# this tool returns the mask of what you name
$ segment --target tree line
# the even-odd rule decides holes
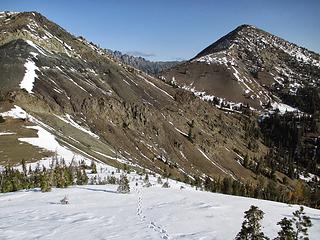
[[[40,188],[44,192],[50,191],[52,187],[65,188],[71,185],[75,184],[80,185],[84,185],[88,183],[88,177],[86,172],[87,166],[84,161],[78,162],[72,161],[70,165],[67,165],[63,159],[59,160],[55,157],[48,168],[39,164],[33,169],[32,169],[30,164],[28,169],[27,169],[25,160],[21,161],[22,171],[12,167],[6,166],[3,171],[0,172],[0,190],[2,193],[18,191],[24,189]]]
[[[261,176],[257,178],[257,183],[247,182],[241,182],[228,177],[220,178],[222,177],[214,178],[207,176],[203,180],[197,176],[193,176],[193,180],[186,181],[186,183],[190,184],[195,187],[207,191],[220,193],[239,196],[256,198],[259,199],[270,200],[280,202],[296,204],[301,204],[316,208],[320,208],[320,191],[319,184],[317,184],[311,188],[307,186],[300,180],[293,189],[283,184],[279,184],[279,183],[271,179],[266,179]]]

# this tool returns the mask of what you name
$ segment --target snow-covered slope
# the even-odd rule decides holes
[[[0,239],[76,239],[80,240],[97,239],[134,239],[138,240],[145,239],[233,239],[240,229],[243,218],[243,212],[252,205],[256,205],[266,213],[262,223],[263,231],[271,238],[275,237],[279,228],[276,224],[281,218],[290,216],[298,207],[274,202],[198,191],[187,187],[180,191],[180,184],[170,182],[173,188],[165,189],[157,185],[147,188],[141,188],[141,180],[138,187],[134,186],[135,181],[131,181],[131,194],[117,194],[115,185],[98,185],[77,186],[66,189],[55,189],[48,193],[42,193],[36,190],[9,193],[0,195]],[[310,239],[318,239],[320,232],[320,210],[305,208],[307,215],[311,217],[313,226],[310,230]],[[70,205],[62,205],[58,202],[67,194],[70,201]]]

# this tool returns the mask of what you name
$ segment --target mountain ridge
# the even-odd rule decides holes
[[[0,69],[2,73],[0,80],[2,89],[6,89],[5,100],[2,111],[13,107],[13,103],[48,126],[47,130],[51,131],[59,139],[102,161],[106,161],[110,164],[120,164],[115,159],[120,156],[132,163],[170,176],[188,181],[195,175],[204,174],[251,178],[251,173],[236,162],[236,153],[223,150],[219,153],[213,150],[215,148],[224,149],[225,142],[229,142],[230,148],[237,142],[237,148],[245,150],[246,146],[242,141],[242,128],[230,129],[227,124],[236,121],[238,117],[223,115],[219,116],[225,120],[220,122],[216,120],[220,110],[213,109],[210,105],[145,73],[114,59],[108,52],[80,37],[76,37],[64,31],[55,24],[35,13],[18,13],[9,15],[2,14],[0,18],[1,27],[0,31],[1,55]],[[33,84],[29,89],[21,89],[21,80],[26,77],[25,70],[32,72],[34,77],[28,80]],[[91,135],[86,136],[74,127],[78,125],[98,135],[99,139],[93,139]],[[237,137],[232,141],[227,139],[231,134]],[[185,98],[191,100],[187,105]],[[210,144],[216,140],[215,146]],[[188,131],[193,133],[188,137]],[[216,132],[215,127],[221,131]]]

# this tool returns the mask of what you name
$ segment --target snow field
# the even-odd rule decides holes
[[[244,213],[252,204],[256,205],[266,213],[262,222],[263,230],[269,238],[275,237],[279,229],[276,224],[282,217],[291,217],[291,213],[296,210],[299,206],[248,198],[197,191],[187,186],[180,191],[181,183],[170,181],[171,188],[163,189],[158,183],[146,189],[142,187],[142,181],[135,176],[129,175],[135,178],[131,183],[131,194],[116,194],[117,185],[97,185],[75,186],[64,189],[54,189],[48,193],[42,193],[37,190],[23,191],[12,193],[0,194],[0,239],[63,239],[130,239],[219,239],[233,239],[240,229]],[[307,215],[311,217],[313,225],[310,230],[310,239],[317,239],[320,232],[320,210],[305,208]],[[70,200],[70,205],[61,205],[59,201],[66,195]],[[150,176],[150,183],[155,181],[154,177]],[[138,187],[134,184],[138,182]]]

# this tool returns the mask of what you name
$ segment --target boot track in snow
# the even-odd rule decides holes
[[[137,213],[137,214],[141,221],[146,223],[149,222],[148,224],[148,228],[152,229],[160,235],[161,239],[167,240],[171,239],[170,238],[166,230],[159,225],[154,221],[148,221],[147,222],[146,217],[143,213],[142,208],[142,202],[141,187],[138,187],[135,189],[138,195]]]

